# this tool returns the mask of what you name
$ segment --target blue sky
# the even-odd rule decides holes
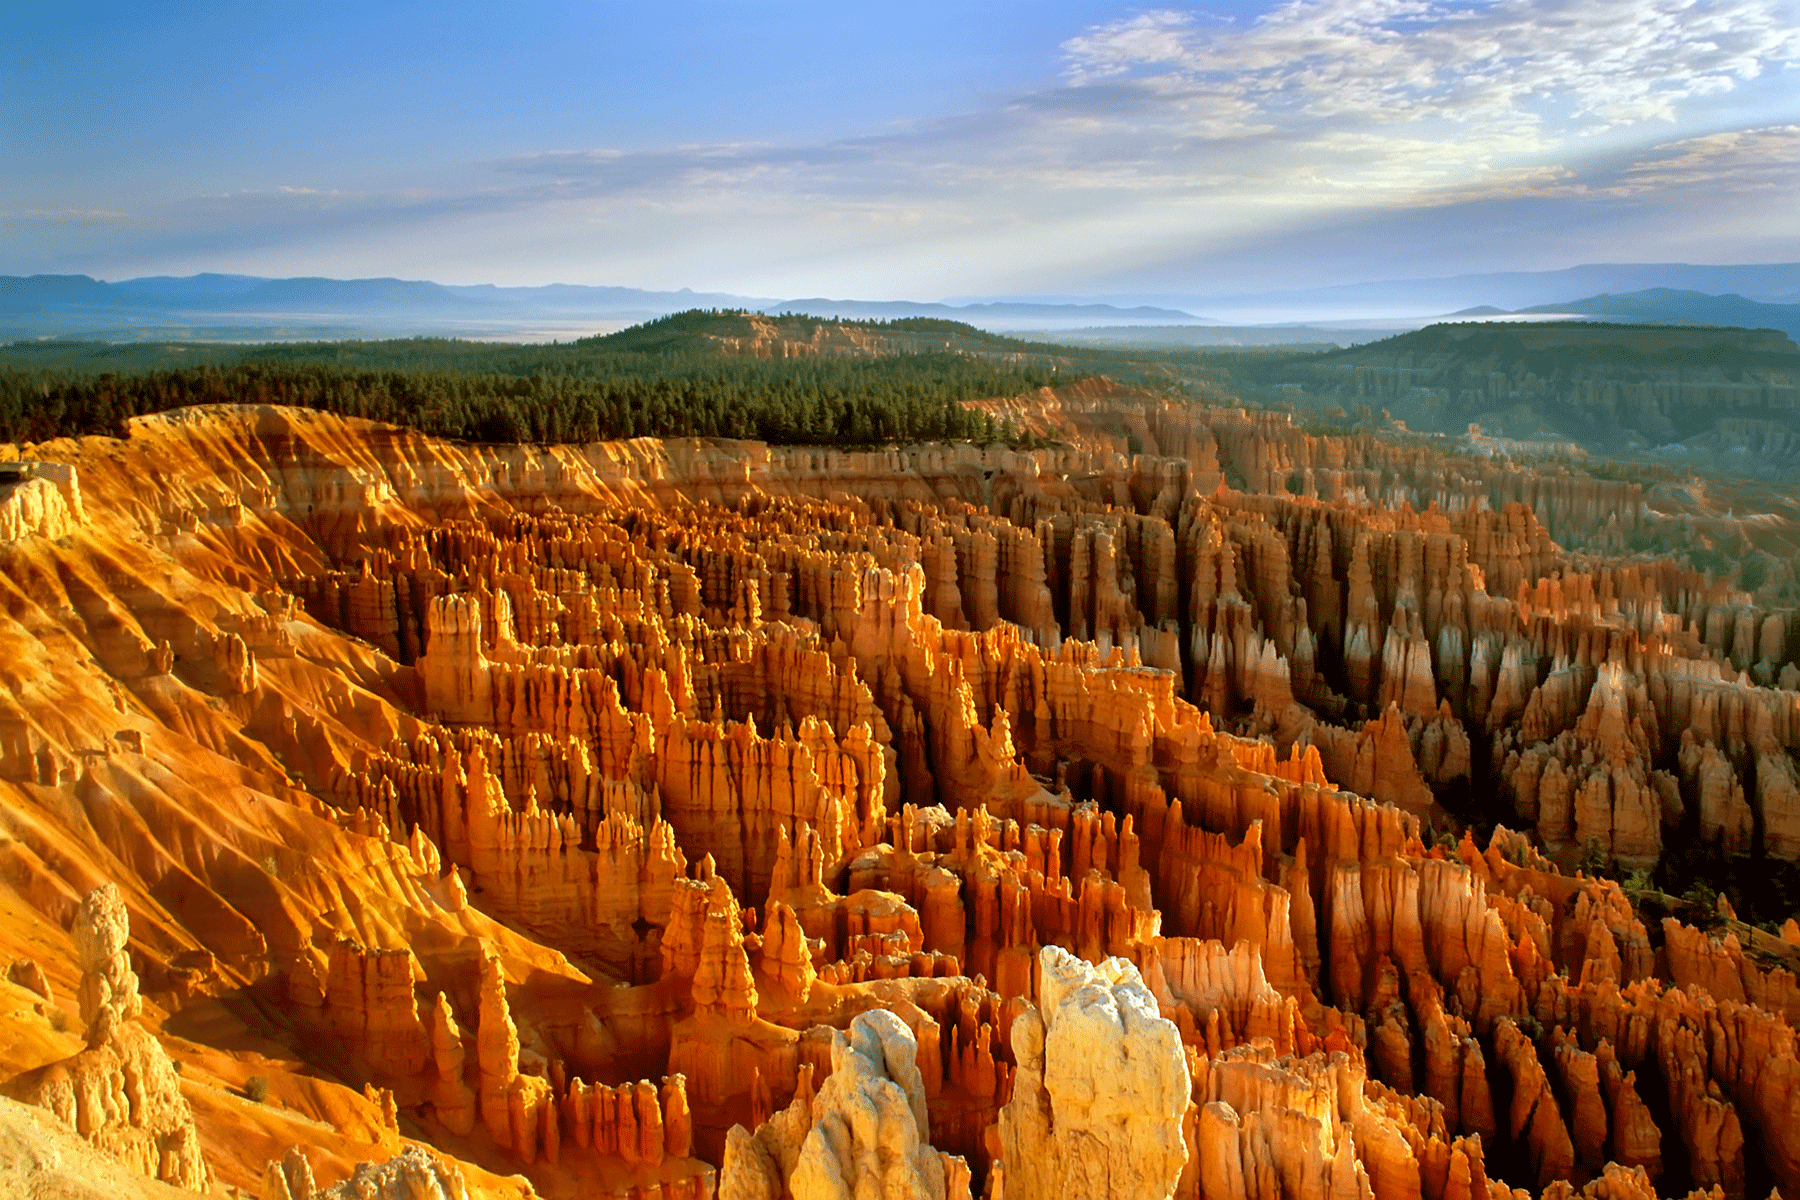
[[[1309,0],[1144,7],[1086,0],[879,4],[783,2],[47,4],[10,5],[0,64],[0,273],[73,270],[107,278],[206,270],[512,283],[581,282],[797,296],[1182,295],[1482,270],[1551,268],[1589,261],[1800,261],[1800,0]]]

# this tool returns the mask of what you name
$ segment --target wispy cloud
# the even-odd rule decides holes
[[[38,207],[9,210],[0,210],[0,220],[7,219],[72,223],[99,223],[110,224],[138,219],[133,214],[109,209],[66,207],[54,208]]]
[[[1680,140],[1659,147],[1620,173],[1617,187],[1624,194],[1637,194],[1680,188],[1706,187],[1737,193],[1782,190],[1790,197],[1800,193],[1800,124],[1727,132]]]
[[[334,187],[329,179],[296,179],[202,197],[153,216],[186,246],[234,236],[244,245],[385,244],[448,254],[487,239],[489,263],[509,252],[580,258],[583,274],[763,290],[828,287],[813,272],[888,279],[858,287],[919,292],[1046,285],[1059,274],[1158,262],[1370,214],[1510,203],[1645,204],[1709,187],[1765,198],[1800,181],[1800,107],[1792,103],[1719,132],[1734,116],[1717,101],[1770,75],[1800,64],[1800,0],[1287,0],[1254,20],[1234,22],[1167,7],[1092,26],[1067,38],[1042,87],[953,117],[922,119],[848,138],[525,150],[439,174],[430,186]],[[125,216],[69,210],[0,215],[73,227]]]
[[[1259,115],[1346,119],[1376,125],[1430,119],[1597,127],[1672,117],[1681,101],[1722,91],[1800,58],[1800,32],[1792,6],[1769,0],[1491,0],[1437,4],[1429,0],[1291,0],[1245,27],[1206,26],[1189,13],[1164,9],[1097,27],[1064,43],[1068,79],[1078,85],[1130,79],[1161,95],[1247,101]]]
[[[1323,203],[1378,194],[1411,204],[1490,188],[1499,195],[1546,176],[1566,177],[1594,134],[1637,126],[1667,126],[1686,104],[1800,62],[1800,26],[1790,0],[1494,0],[1446,4],[1425,0],[1291,0],[1247,25],[1231,24],[1168,8],[1087,29],[1063,43],[1064,80],[993,110],[861,138],[811,145],[734,144],[539,152],[493,164],[504,173],[559,180],[571,194],[605,196],[721,190],[863,200],[1005,193],[1113,192],[1123,197],[1161,191],[1177,197],[1310,197]]]

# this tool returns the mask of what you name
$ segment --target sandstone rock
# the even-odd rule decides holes
[[[47,1109],[86,1139],[144,1175],[190,1190],[204,1190],[211,1181],[192,1113],[170,1059],[156,1039],[137,1022],[143,1005],[126,949],[130,935],[129,915],[117,885],[106,884],[89,893],[80,903],[70,935],[83,971],[78,995],[87,1029],[87,1050],[12,1080],[8,1086],[14,1096]]]
[[[1601,1073],[1601,1085],[1611,1117],[1609,1149],[1615,1161],[1626,1168],[1643,1170],[1652,1183],[1662,1174],[1661,1134],[1637,1089],[1636,1072],[1622,1072],[1610,1043],[1602,1039],[1596,1051]]]
[[[145,1177],[76,1134],[44,1110],[0,1097],[0,1195],[38,1200],[183,1200],[194,1193]]]
[[[1502,1021],[1497,1027],[1495,1037],[1496,1054],[1513,1075],[1513,1095],[1509,1123],[1511,1138],[1527,1147],[1539,1187],[1546,1187],[1554,1181],[1569,1178],[1574,1166],[1574,1148],[1569,1131],[1532,1043],[1509,1021]]]
[[[927,446],[855,451],[643,440],[587,446],[466,446],[275,405],[198,409],[136,421],[130,441],[56,443],[82,478],[82,534],[63,547],[25,527],[4,549],[15,618],[0,633],[16,686],[0,689],[5,958],[41,962],[0,1031],[4,1074],[68,1055],[48,994],[75,981],[59,939],[85,889],[115,877],[146,924],[129,950],[110,919],[89,921],[80,1008],[101,1038],[63,1097],[139,1162],[150,1141],[115,1119],[141,1049],[136,1007],[210,1041],[189,1063],[249,1056],[230,996],[270,989],[311,1072],[271,1066],[282,1101],[247,1117],[195,1100],[196,1129],[224,1179],[255,1179],[275,1146],[249,1132],[309,1104],[322,1172],[392,1155],[396,1126],[521,1173],[546,1197],[591,1187],[670,1199],[704,1192],[709,1160],[742,1195],[790,1192],[804,1149],[817,1178],[1069,1191],[1504,1200],[1560,1171],[1594,1175],[1587,1193],[1645,1200],[1666,1151],[1703,1186],[1796,1186],[1794,988],[1781,939],[1665,927],[1659,953],[1618,887],[1568,873],[1590,840],[1623,866],[1650,865],[1688,808],[1725,849],[1784,855],[1800,720],[1786,611],[1670,562],[1618,555],[1679,530],[1634,487],[1359,436],[1312,437],[1281,415],[1169,402],[1094,380],[1048,395],[988,402],[1063,442],[1051,450]],[[1471,772],[1475,730],[1533,840],[1499,831],[1485,850],[1447,840],[1437,799]],[[853,1024],[879,1010],[906,1024],[916,1050],[895,1060]],[[861,352],[840,329],[814,347],[761,330],[742,353]],[[849,1028],[836,1120],[816,1119],[835,1029]],[[1111,964],[1062,994],[1044,948]],[[363,1098],[315,1079],[344,1069],[373,1085]]]
[[[1016,1200],[1079,1193],[1152,1198],[1171,1197],[1188,1156],[1181,1129],[1188,1102],[1189,1079],[1177,1029],[1159,1015],[1135,968],[1115,958],[1092,968],[1057,948],[1045,947],[1040,956],[1039,1006],[1014,1021],[1013,1051],[1018,1064],[1011,1101],[1001,1110],[999,1125],[1008,1192]]]
[[[53,990],[40,965],[35,959],[21,958],[15,960],[9,965],[7,975],[8,979],[38,996],[47,1003],[53,1003]]]
[[[122,1024],[139,1016],[143,1008],[136,975],[125,952],[129,937],[129,917],[117,885],[106,884],[85,896],[70,932],[82,975],[78,998],[82,1021],[87,1025],[89,1048],[104,1045]]]
[[[956,1173],[962,1197],[967,1198],[967,1170],[949,1171],[960,1160],[942,1154],[925,1142],[930,1128],[923,1085],[916,1062],[917,1044],[905,1023],[888,1011],[876,1010],[855,1017],[847,1036],[835,1033],[831,1042],[832,1072],[815,1096],[803,1097],[752,1135],[739,1124],[730,1130],[719,1185],[720,1197],[778,1197],[785,1194],[851,1199],[866,1194],[922,1200],[944,1200],[957,1194],[948,1181]]]
[[[280,1159],[271,1159],[267,1166],[259,1200],[313,1200],[318,1191],[311,1163],[299,1146],[290,1147]]]
[[[358,1165],[352,1176],[340,1184],[314,1191],[307,1198],[298,1192],[289,1192],[293,1200],[468,1200],[470,1194],[461,1170],[416,1145],[410,1145],[392,1158],[380,1163],[365,1162]],[[277,1194],[264,1196],[263,1200],[284,1200]]]

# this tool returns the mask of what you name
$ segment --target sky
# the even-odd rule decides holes
[[[751,295],[930,299],[1004,296],[1162,298],[1607,261],[1770,262],[1800,260],[1800,0],[1241,0],[1149,7],[1088,0],[543,2],[78,3],[13,0],[0,39],[0,275],[66,271],[108,279],[205,271],[530,284],[556,282],[725,291]]]

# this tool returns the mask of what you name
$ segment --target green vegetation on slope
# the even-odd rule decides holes
[[[962,408],[961,401],[1011,395],[1076,378],[1033,348],[947,321],[856,322],[852,331],[872,346],[865,352],[765,358],[721,339],[753,340],[758,331],[746,314],[692,311],[607,336],[558,346],[496,345],[439,339],[285,345],[156,347],[24,342],[0,351],[0,441],[33,441],[78,434],[121,435],[129,417],[200,403],[280,403],[385,421],[444,437],[488,442],[575,442],[634,436],[739,437],[788,444],[862,445],[923,440],[987,440],[1007,435],[989,416]],[[843,333],[840,323],[781,317],[780,339],[803,343],[818,331]],[[977,354],[956,342],[980,344],[989,353]],[[1015,346],[1034,351],[1015,358]]]
[[[988,437],[982,418],[949,411],[962,400],[1007,396],[1096,374],[1162,394],[1231,403],[1256,355],[1234,350],[1173,352],[1062,346],[992,334],[959,322],[933,318],[851,321],[800,315],[691,310],[601,337],[551,344],[484,343],[442,338],[262,344],[39,341],[0,346],[0,439],[35,439],[77,432],[113,432],[124,418],[185,403],[270,398],[403,423],[448,437],[571,440],[638,435],[750,436],[784,443],[867,444],[915,439]]]
[[[1328,352],[1316,359],[1320,363],[1386,362],[1401,357],[1427,362],[1449,354],[1461,361],[1526,362],[1540,377],[1597,364],[1648,369],[1666,364],[1705,367],[1742,362],[1779,365],[1793,362],[1795,345],[1780,331],[1708,326],[1644,325],[1572,321],[1568,322],[1487,322],[1441,323],[1382,340]]]
[[[401,339],[262,343],[258,344],[35,341],[0,347],[0,369],[37,371],[84,378],[102,373],[131,374],[193,366],[271,362],[325,365],[371,371],[447,371],[465,374],[572,376],[595,378],[630,376],[672,377],[716,364],[722,357],[749,358],[755,355],[725,348],[768,332],[795,346],[822,340],[832,344],[825,357],[884,357],[946,353],[1056,375],[1102,370],[1124,374],[1156,357],[1049,345],[986,332],[959,322],[930,318],[911,318],[888,321],[850,321],[786,314],[770,317],[742,312],[695,309],[654,320],[612,334],[548,344],[494,343],[435,337]]]
[[[1780,331],[1717,327],[1617,325],[1597,322],[1499,323],[1445,323],[1360,346],[1248,368],[1247,397],[1278,405],[1285,391],[1296,409],[1326,417],[1369,409],[1386,411],[1414,431],[1461,435],[1474,422],[1491,438],[1579,443],[1588,453],[1766,478],[1791,478],[1800,472],[1800,350]]]

